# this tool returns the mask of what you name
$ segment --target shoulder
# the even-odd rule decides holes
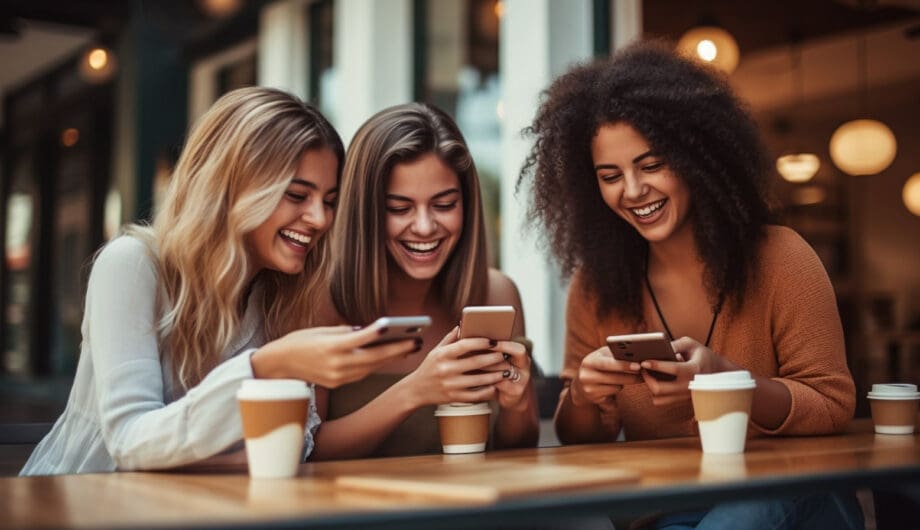
[[[788,269],[799,264],[813,266],[820,263],[818,256],[810,245],[796,232],[788,227],[773,225],[767,225],[765,237],[761,247],[760,257],[762,261],[762,266],[769,269],[778,268]]]
[[[509,305],[520,306],[520,295],[516,284],[506,275],[502,272],[493,268],[489,268],[488,273],[488,294],[487,299],[488,305]]]
[[[787,288],[796,289],[807,289],[816,282],[824,283],[829,282],[826,271],[822,262],[814,250],[798,233],[787,227],[769,225],[760,251],[760,262],[758,267],[760,275],[767,283],[780,284]]]
[[[95,256],[92,268],[91,281],[93,277],[108,282],[122,280],[136,279],[140,275],[155,277],[156,266],[154,252],[147,243],[134,236],[125,235],[116,238],[105,245]]]

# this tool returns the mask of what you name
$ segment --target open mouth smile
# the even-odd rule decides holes
[[[443,243],[444,239],[438,239],[438,240],[427,242],[407,241],[401,240],[400,243],[406,250],[415,255],[424,256],[434,253],[440,246]]]
[[[312,236],[291,230],[285,229],[278,232],[280,237],[287,242],[299,248],[306,249],[312,240]]]
[[[663,199],[639,208],[628,208],[632,213],[641,219],[647,219],[651,217],[663,207],[667,201],[667,199]]]

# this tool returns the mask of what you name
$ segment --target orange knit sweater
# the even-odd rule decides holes
[[[797,233],[785,227],[769,226],[762,248],[759,265],[739,311],[722,310],[713,333],[710,348],[753,373],[772,378],[788,387],[792,398],[790,414],[778,428],[770,430],[754,425],[751,434],[811,435],[840,432],[852,418],[855,405],[855,387],[846,362],[843,334],[833,290],[826,272],[814,251]],[[612,441],[623,428],[626,440],[636,440],[697,435],[690,401],[666,406],[653,406],[646,384],[635,384],[623,388],[614,402],[601,407],[602,419]],[[582,275],[576,271],[569,291],[566,320],[567,326],[565,360],[561,376],[565,383],[560,402],[564,399],[581,360],[589,353],[605,345],[605,336],[659,330],[636,327],[615,316],[599,319],[596,299],[587,291]],[[650,296],[644,292],[644,322],[657,322]]]

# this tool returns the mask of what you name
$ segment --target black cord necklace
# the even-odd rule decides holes
[[[665,329],[669,340],[673,341],[674,339],[673,335],[660,308],[649,280],[647,271],[646,269],[645,278],[645,282],[656,311]],[[705,345],[708,349],[713,333],[722,305],[721,298],[716,306],[706,339]]]

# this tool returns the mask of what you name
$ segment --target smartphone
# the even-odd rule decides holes
[[[422,315],[418,316],[380,317],[371,325],[378,325],[382,328],[386,328],[386,331],[377,338],[363,347],[372,347],[396,341],[420,337],[423,329],[431,324],[431,317]]]
[[[606,342],[614,358],[621,361],[640,363],[645,360],[678,361],[670,342],[662,332],[608,336]],[[673,375],[655,371],[649,371],[653,376],[662,380],[675,380]]]
[[[503,341],[512,339],[516,313],[514,306],[467,306],[462,311],[462,316],[460,326],[460,338],[485,338]]]

